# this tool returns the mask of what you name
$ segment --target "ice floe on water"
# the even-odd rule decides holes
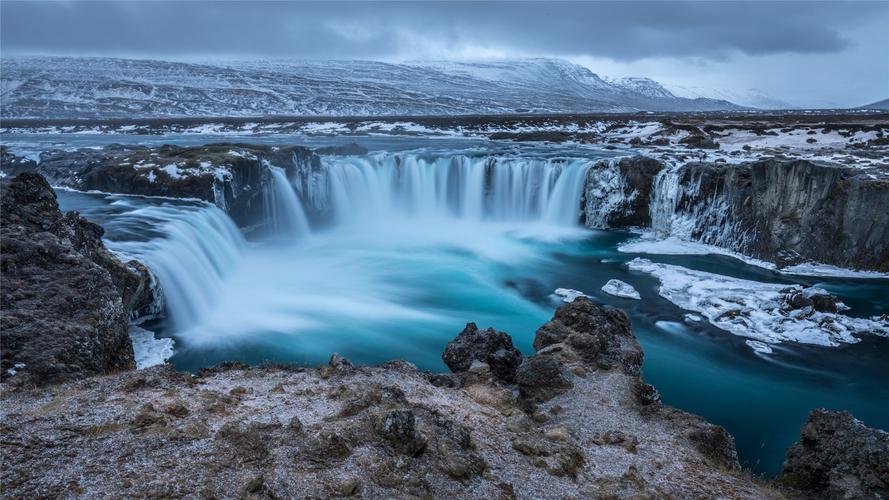
[[[775,344],[787,341],[826,346],[837,346],[843,343],[855,343],[860,340],[855,335],[866,334],[889,336],[889,320],[882,318],[865,319],[846,316],[835,312],[845,307],[826,292],[820,289],[750,281],[637,258],[627,263],[631,270],[647,273],[660,280],[659,294],[679,307],[702,316],[716,327],[763,344]],[[748,342],[749,346],[760,353],[766,353],[766,347]]]
[[[632,285],[616,279],[611,279],[601,288],[604,292],[614,296],[638,300],[642,299],[639,293]]]
[[[864,271],[842,268],[826,264],[812,263],[805,263],[786,267],[780,269],[780,273],[807,276],[817,276],[826,277],[849,278],[882,279],[889,279],[889,273],[873,271]]]
[[[137,369],[142,369],[157,365],[162,364],[173,355],[173,347],[174,341],[169,338],[155,338],[154,333],[150,331],[134,325],[130,325],[129,330],[129,335],[132,341]]]
[[[762,354],[772,354],[773,350],[770,344],[754,340],[746,340],[745,343],[747,345],[757,353]]]

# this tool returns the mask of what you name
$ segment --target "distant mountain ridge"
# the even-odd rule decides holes
[[[860,109],[872,109],[889,110],[889,98],[863,106],[861,106]]]
[[[654,80],[643,78],[604,79],[583,66],[556,59],[529,59],[482,62],[431,61],[396,64],[368,61],[245,61],[190,63],[131,59],[43,57],[3,59],[0,80],[0,115],[4,118],[150,118],[204,116],[234,117],[257,116],[362,116],[669,111],[707,111],[742,109],[739,105],[724,99],[678,96]]]

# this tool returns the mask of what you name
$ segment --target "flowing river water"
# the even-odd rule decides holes
[[[536,328],[548,320],[561,299],[552,293],[557,288],[572,288],[627,311],[645,352],[643,375],[661,391],[663,401],[724,426],[735,436],[742,465],[767,476],[779,471],[785,448],[797,440],[808,411],[817,406],[848,410],[869,425],[889,430],[888,339],[864,335],[859,343],[827,347],[790,343],[777,344],[768,356],[750,349],[743,338],[687,317],[686,312],[657,294],[660,282],[651,275],[628,269],[625,263],[641,255],[619,251],[618,246],[638,238],[638,233],[584,229],[576,223],[583,182],[589,162],[615,153],[593,149],[576,151],[538,146],[531,148],[451,140],[372,138],[363,141],[372,153],[358,157],[325,157],[323,173],[310,193],[294,189],[282,170],[275,170],[267,209],[274,235],[247,240],[222,211],[206,203],[58,190],[62,210],[74,209],[106,228],[106,242],[114,250],[140,259],[153,270],[164,291],[168,316],[141,325],[175,341],[174,366],[193,371],[228,359],[250,363],[281,362],[309,365],[324,363],[335,350],[356,363],[377,363],[401,357],[429,370],[446,371],[440,357],[446,343],[469,321],[508,332],[522,351],[529,355]],[[784,275],[725,255],[646,255],[645,259],[731,277],[770,283],[817,285],[839,296],[851,309],[845,313],[856,318],[889,313],[889,280]],[[80,147],[108,142],[107,137],[19,137],[18,148],[38,150],[51,142]],[[638,290],[642,300],[618,298],[600,290],[609,279],[620,279]],[[150,144],[214,142],[214,137],[126,138]],[[243,141],[303,144],[324,140],[307,138],[238,138]],[[330,216],[321,224],[306,213],[320,208]]]

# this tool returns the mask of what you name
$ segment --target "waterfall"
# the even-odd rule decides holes
[[[448,217],[483,221],[540,221],[561,225],[577,225],[579,218],[582,193],[590,161],[585,159],[549,159],[502,157],[476,157],[465,155],[429,157],[418,154],[377,153],[363,157],[328,157],[323,159],[320,182],[310,184],[310,192],[302,193],[303,199],[313,212],[327,213],[334,222],[340,224],[359,223],[370,218],[393,217]]]
[[[308,220],[301,204],[283,169],[263,162],[269,169],[272,184],[265,194],[265,211],[269,225],[276,236],[287,238],[296,238],[306,235],[310,232]]]
[[[162,289],[167,312],[179,331],[199,323],[201,314],[209,309],[222,285],[222,281],[237,265],[244,250],[245,242],[240,232],[228,216],[214,205],[203,204],[199,206],[147,206],[128,213],[121,217],[133,217],[145,222],[159,224],[153,231],[158,236],[146,241],[116,241],[109,243],[113,250],[132,256],[149,267]]]
[[[650,203],[650,212],[652,229],[658,237],[663,238],[673,234],[677,206],[680,196],[680,183],[679,166],[667,166],[657,173],[654,179]]]

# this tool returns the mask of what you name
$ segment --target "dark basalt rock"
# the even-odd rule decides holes
[[[562,363],[550,356],[536,355],[528,358],[521,364],[516,374],[516,382],[522,395],[526,400],[534,402],[543,402],[565,392],[571,388],[572,384]]]
[[[376,428],[378,433],[392,444],[395,449],[401,453],[411,456],[416,455],[423,451],[426,445],[426,440],[416,427],[415,417],[413,411],[406,409],[391,411],[383,416]]]
[[[492,375],[499,380],[510,383],[515,381],[516,371],[523,359],[522,354],[513,346],[511,338],[508,334],[490,328],[483,330],[478,329],[475,323],[468,323],[464,329],[458,336],[448,343],[442,356],[444,363],[455,373],[468,371],[474,360],[489,364]]]
[[[134,367],[134,355],[128,333],[127,319],[131,308],[143,303],[149,277],[139,263],[123,264],[104,247],[101,240],[103,228],[81,218],[76,212],[60,213],[54,193],[44,178],[34,173],[24,173],[14,178],[0,181],[2,196],[2,234],[0,241],[2,280],[0,299],[3,314],[0,320],[1,376],[18,384],[40,384],[57,382]]]
[[[679,143],[691,148],[700,149],[718,149],[720,145],[708,137],[701,135],[690,135],[679,140]]]
[[[889,433],[867,427],[847,412],[817,409],[812,411],[802,429],[800,441],[789,449],[781,473],[776,479],[776,483],[795,493],[808,498],[849,498],[872,499],[889,497]]]
[[[200,199],[212,203],[229,214],[240,227],[260,226],[267,222],[265,201],[271,187],[272,179],[268,164],[285,169],[288,178],[304,182],[305,172],[320,169],[320,158],[309,149],[302,147],[288,147],[278,148],[269,146],[222,143],[191,147],[182,147],[167,145],[156,147],[110,145],[100,150],[86,149],[74,151],[50,151],[42,154],[37,168],[53,185],[115,193]]]
[[[621,366],[625,374],[639,376],[643,358],[642,349],[632,333],[628,316],[622,310],[599,305],[584,297],[578,297],[573,301],[558,308],[551,320],[539,328],[535,336],[534,347],[539,351],[554,344],[563,343],[573,348],[588,365],[595,366]]]
[[[11,153],[6,146],[0,146],[0,171],[7,176],[13,177],[21,173],[28,172],[34,172],[37,168],[37,163],[33,160],[17,156]]]
[[[600,220],[596,209],[604,202],[598,198],[603,195],[598,174],[603,170],[612,168],[610,161],[598,162],[590,168],[581,204],[584,208],[581,222],[590,227],[646,227],[651,225],[650,205],[654,178],[664,167],[662,163],[654,159],[641,156],[621,159],[616,165],[622,181],[620,188],[620,201],[617,206],[609,205],[609,209],[604,221]],[[612,193],[604,193],[609,202],[613,202]]]

